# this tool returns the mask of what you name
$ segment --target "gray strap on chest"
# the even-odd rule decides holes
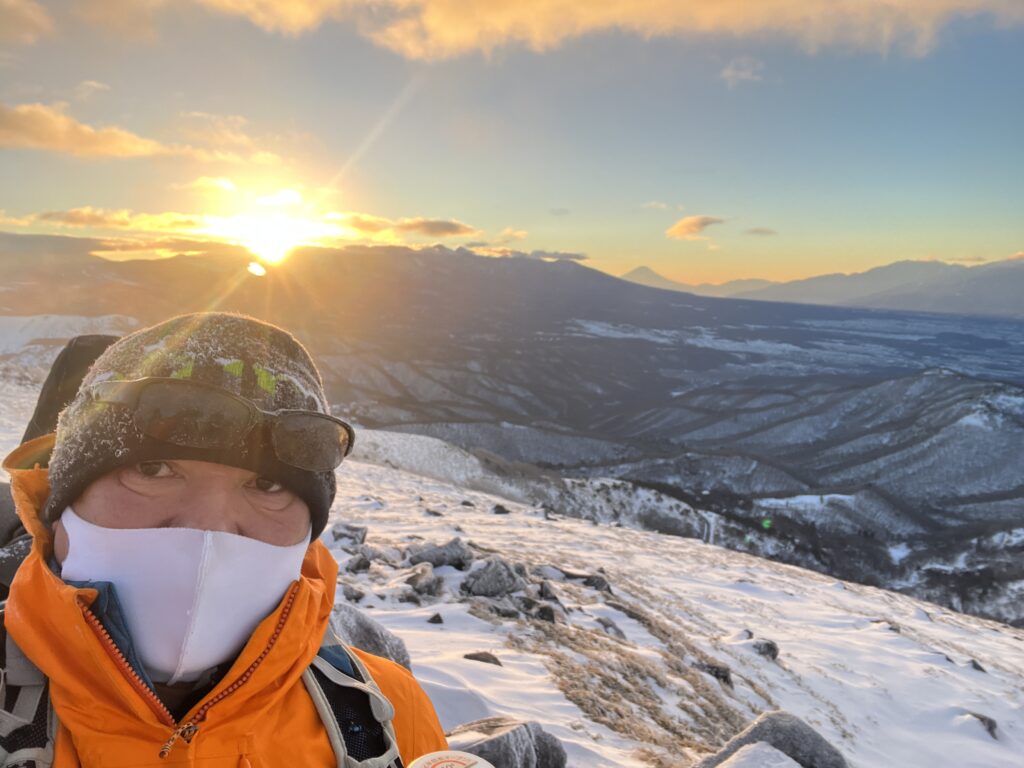
[[[393,726],[394,708],[373,680],[365,666],[354,654],[348,652],[349,659],[366,683],[357,680],[338,670],[325,659],[317,656],[303,674],[302,678],[324,725],[337,759],[337,768],[390,768],[401,765],[396,736]],[[373,716],[382,726],[386,749],[383,754],[360,761],[349,756],[339,724],[326,695],[313,672],[314,668],[334,684],[360,691],[368,697]]]
[[[22,652],[6,632],[1,629],[3,636],[5,655],[5,666],[0,671],[0,768],[8,766],[32,766],[36,768],[45,768],[52,764],[54,743],[57,726],[57,720],[48,695],[45,676]],[[9,711],[3,706],[7,700],[9,689],[17,690]]]

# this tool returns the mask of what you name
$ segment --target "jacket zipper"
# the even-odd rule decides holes
[[[298,590],[298,584],[294,584],[291,588],[286,598],[281,615],[275,628],[265,647],[259,655],[240,676],[227,687],[200,707],[188,721],[178,726],[160,750],[159,755],[161,759],[166,758],[179,738],[190,744],[199,729],[199,724],[204,721],[210,709],[238,690],[248,681],[276,643],[285,623],[289,616]]]
[[[164,725],[175,729],[158,754],[161,759],[166,758],[179,738],[190,744],[196,734],[201,723],[211,708],[235,692],[249,680],[275,644],[291,611],[298,589],[298,584],[292,586],[287,596],[279,619],[275,629],[261,653],[243,673],[225,689],[208,701],[186,722],[179,725],[167,708],[132,667],[95,614],[87,606],[82,605],[83,614],[101,641],[107,654]]]
[[[175,719],[167,708],[133,668],[111,637],[109,633],[88,606],[82,605],[82,610],[87,621],[101,641],[105,651],[115,664],[122,672],[135,691],[143,698],[163,724],[173,728],[177,725]]]

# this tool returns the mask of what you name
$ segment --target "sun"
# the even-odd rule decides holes
[[[258,209],[221,217],[207,216],[204,234],[240,245],[248,250],[262,262],[270,264],[277,264],[283,261],[291,251],[300,246],[322,244],[338,236],[338,226],[321,218],[297,212],[267,210],[264,205]]]
[[[240,224],[244,230],[239,239],[240,244],[262,261],[273,264],[282,262],[293,249],[302,245],[306,245],[317,236],[315,222],[306,221],[284,214],[274,214],[269,216],[250,217],[246,216]]]

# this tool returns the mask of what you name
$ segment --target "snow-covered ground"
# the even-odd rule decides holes
[[[367,572],[347,572],[351,541],[325,533],[325,541],[340,558],[343,583],[366,594],[356,604],[401,637],[409,647],[414,671],[431,695],[446,728],[495,713],[537,721],[566,744],[571,766],[685,766],[715,749],[762,711],[781,708],[803,718],[842,751],[853,768],[1020,768],[1024,761],[1024,632],[882,590],[860,586],[687,539],[549,515],[538,508],[442,479],[437,464],[463,455],[438,441],[399,434],[363,434],[363,445],[389,445],[388,452],[368,452],[340,467],[331,523],[365,525],[374,556]],[[545,577],[563,609],[554,623],[527,616],[499,619],[459,591],[467,573],[445,565],[436,571],[446,579],[441,596],[408,603],[406,549],[418,543],[445,543],[457,535],[476,546],[478,561],[489,551],[522,565],[534,578]],[[16,445],[36,399],[34,388],[5,383],[0,405],[0,439],[8,449]],[[731,669],[731,687],[693,665],[719,665]],[[756,643],[773,640],[780,651],[775,661],[754,651]],[[463,658],[472,651],[491,651],[502,667]],[[481,470],[470,462],[450,474],[477,481]],[[611,587],[588,586],[575,574],[601,574]],[[996,723],[991,736],[982,718]],[[442,624],[427,623],[436,612]],[[499,503],[509,514],[494,513]]]
[[[573,766],[652,765],[638,750],[651,746],[665,758],[675,750],[680,766],[714,747],[761,711],[780,707],[806,720],[844,752],[853,767],[1019,768],[1024,754],[1024,631],[956,613],[894,593],[847,583],[689,540],[569,519],[547,520],[540,510],[387,467],[354,462],[341,467],[333,519],[369,527],[369,544],[399,551],[418,541],[442,543],[457,535],[536,570],[549,566],[590,574],[602,567],[613,595],[565,579],[554,583],[566,608],[565,623],[553,627],[527,620],[494,623],[475,617],[457,587],[465,574],[443,566],[448,589],[435,603],[414,606],[397,600],[407,570],[377,561],[366,574],[345,574],[344,579],[368,593],[360,605],[407,641],[416,673],[436,700],[444,725],[497,713],[537,720],[566,743]],[[733,690],[706,674],[685,675],[677,661],[702,658],[731,667]],[[492,651],[503,662],[501,668],[462,658],[471,651]],[[775,662],[753,652],[759,639],[773,640],[781,651]],[[610,620],[625,633],[625,641],[611,636],[598,619]],[[996,720],[995,738],[975,714]],[[490,510],[498,502],[512,513],[498,516]],[[445,619],[441,625],[426,623],[436,611]]]

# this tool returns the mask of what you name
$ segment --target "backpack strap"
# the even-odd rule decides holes
[[[57,719],[50,703],[48,682],[43,674],[21,651],[7,633],[2,624],[3,612],[0,607],[0,701],[0,768],[47,768],[52,765],[57,726]]]
[[[403,768],[393,727],[394,707],[383,694],[360,659],[329,631],[320,651],[303,675],[303,681],[323,722],[337,759],[337,768]]]

